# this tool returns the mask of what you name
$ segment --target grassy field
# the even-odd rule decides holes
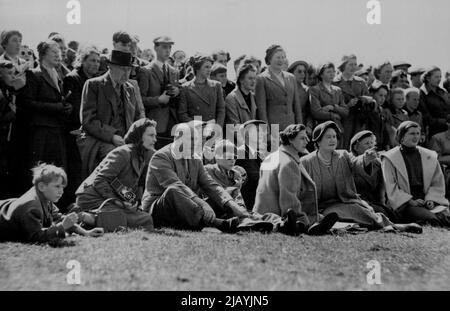
[[[425,228],[423,235],[376,233],[315,237],[306,236],[290,237],[279,234],[240,233],[236,235],[224,234],[208,229],[203,232],[188,232],[165,229],[154,235],[138,231],[110,234],[98,239],[75,237],[70,237],[68,246],[56,247],[8,243],[0,244],[0,290],[258,290],[450,290],[450,230]],[[369,270],[366,265],[369,260],[378,260],[381,265],[381,285],[368,285],[365,277]],[[73,259],[81,263],[81,285],[68,285],[65,278],[69,270],[65,265]]]

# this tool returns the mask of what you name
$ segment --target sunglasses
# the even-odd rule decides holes
[[[28,52],[22,51],[19,53],[24,56],[26,55],[31,56],[33,55],[33,52],[31,51],[26,51]]]

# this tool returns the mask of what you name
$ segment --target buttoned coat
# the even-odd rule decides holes
[[[223,95],[222,87],[220,82],[208,79],[206,80],[207,87],[203,88],[200,87],[195,78],[194,79],[183,84],[180,96],[180,100],[178,112],[178,117],[180,122],[188,122],[194,119],[194,116],[200,116],[204,122],[214,119],[219,126],[224,127],[225,115],[225,103]]]
[[[257,108],[257,118],[266,122],[271,125],[274,124],[279,124],[279,131],[283,130],[289,125],[303,123],[302,111],[295,76],[287,72],[282,72],[285,85],[284,88],[276,76],[269,70],[266,70],[257,77],[255,96]]]
[[[250,108],[247,104],[240,89],[237,86],[225,99],[226,110],[225,119],[225,135],[231,142],[233,137],[237,137],[237,146],[239,146],[243,143],[241,135],[239,135],[236,128],[230,126],[227,128],[228,124],[232,125],[237,126],[241,125],[250,120],[256,119],[256,111],[257,109],[255,101],[255,96],[251,93],[249,94],[251,102]]]
[[[157,125],[156,129],[157,133],[165,133],[172,128],[169,127],[176,124],[176,111],[179,99],[180,98],[174,98],[170,100],[169,104],[165,105],[161,105],[158,101],[159,96],[165,91],[164,79],[162,70],[154,60],[151,63],[144,67],[140,68],[137,78],[142,98],[143,104],[145,108],[145,113],[147,117],[156,121]],[[168,82],[174,86],[178,86],[178,82],[179,74],[177,70],[171,66],[167,64],[168,68],[169,80]]]
[[[400,147],[398,146],[381,155],[382,163],[382,168],[387,197],[390,205],[395,210],[412,199],[408,175],[405,162],[401,153]],[[449,202],[445,197],[445,179],[438,161],[436,152],[420,147],[416,147],[419,151],[421,158],[423,173],[423,181],[425,201],[432,201],[440,205],[449,206]]]
[[[288,209],[292,209],[298,213],[296,214],[305,213],[311,222],[318,221],[318,211],[316,187],[314,182],[300,162],[300,158],[294,147],[281,145],[279,149],[266,157],[261,166],[259,183],[256,192],[256,197],[253,211],[260,214],[273,213],[285,218]]]

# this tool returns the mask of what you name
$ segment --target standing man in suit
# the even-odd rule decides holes
[[[157,142],[155,146],[157,150],[172,142],[171,131],[172,126],[177,123],[176,109],[178,102],[180,91],[178,80],[179,78],[179,72],[167,63],[171,53],[171,48],[174,43],[172,39],[166,36],[162,36],[154,39],[154,47],[156,54],[156,58],[148,65],[142,68],[139,72],[137,78],[143,102],[145,108],[146,116],[157,122]]]
[[[78,144],[82,161],[82,174],[85,179],[94,169],[97,165],[110,151],[119,146],[124,145],[124,136],[133,122],[145,116],[143,109],[139,104],[135,93],[136,91],[129,79],[130,72],[133,65],[131,52],[129,53],[113,50],[110,55],[108,72],[99,77],[87,80],[84,86],[81,103],[81,122],[83,133],[78,140]]]
[[[278,45],[271,45],[266,51],[265,61],[269,68],[258,76],[255,93],[257,108],[257,118],[266,122],[270,125],[275,124],[279,124],[279,131],[284,130],[289,124],[302,124],[302,113],[296,79],[293,74],[283,71],[283,66],[285,66],[286,54],[283,48]]]

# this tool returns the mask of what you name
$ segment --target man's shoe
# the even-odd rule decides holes
[[[395,224],[394,227],[396,229],[399,231],[404,232],[419,234],[422,234],[423,230],[421,226],[415,223],[411,223],[409,224]]]
[[[286,234],[289,235],[295,236],[299,235],[299,229],[297,225],[297,215],[294,210],[290,209],[287,212],[287,220],[285,224],[286,228]]]
[[[235,233],[237,232],[237,228],[240,222],[238,217],[234,217],[229,219],[223,220],[222,224],[218,229],[225,233]]]
[[[331,213],[327,215],[319,222],[317,222],[310,226],[307,232],[310,235],[323,235],[327,233],[339,219],[339,218],[337,213]]]

